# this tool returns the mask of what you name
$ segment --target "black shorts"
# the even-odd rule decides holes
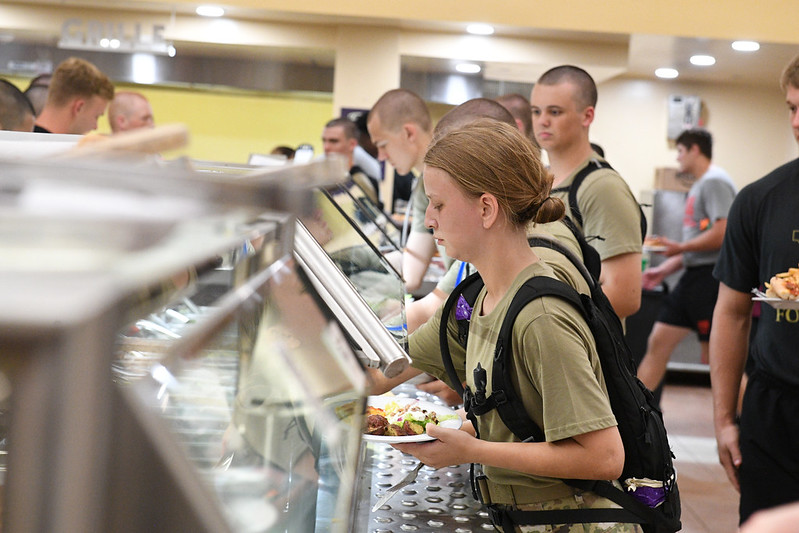
[[[712,275],[714,265],[699,266],[687,268],[674,289],[664,299],[657,320],[670,325],[692,329],[697,332],[700,341],[708,341],[711,327],[713,312],[718,295],[719,283]]]
[[[740,520],[744,521],[756,511],[799,500],[799,402],[799,388],[784,383],[755,369],[749,379],[745,392],[740,425],[740,446],[742,462],[738,472],[741,489]]]

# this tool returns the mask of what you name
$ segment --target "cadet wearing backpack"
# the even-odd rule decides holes
[[[601,281],[605,292],[618,316],[623,319],[639,310],[641,301],[641,251],[645,230],[640,207],[624,179],[593,151],[589,139],[589,129],[594,119],[597,102],[597,87],[592,77],[583,69],[570,65],[562,65],[550,69],[539,77],[532,89],[530,99],[534,133],[539,146],[547,152],[554,181],[552,195],[571,205],[567,213],[599,253],[602,261]]]
[[[455,261],[439,281],[434,290],[422,298],[409,303],[405,308],[409,334],[413,332],[422,324],[427,321],[446,300],[448,296],[459,283],[475,270],[472,266],[461,261]],[[496,101],[483,98],[474,98],[463,103],[451,110],[440,119],[436,125],[433,136],[437,137],[480,118],[491,118],[518,128],[517,122],[508,110]],[[575,225],[567,226],[567,219],[544,225],[531,223],[527,229],[528,237],[537,237],[556,238],[565,245],[582,260],[587,261],[589,269],[599,278],[600,260],[596,251],[588,245]],[[462,397],[439,380],[434,380],[429,382],[417,384],[418,389],[437,395],[450,405],[461,405]],[[570,264],[564,265],[561,261],[552,265],[558,278],[576,288],[578,287],[575,280],[583,280],[580,272]],[[562,260],[557,251],[553,251],[549,245],[536,249],[536,254],[547,263],[553,253]],[[526,108],[529,116],[529,102]]]
[[[409,333],[428,320],[443,303],[458,283],[474,271],[473,267],[461,261],[455,261],[441,278],[433,291],[405,307]],[[438,137],[449,131],[456,129],[480,118],[491,118],[515,127],[516,121],[509,111],[496,101],[483,98],[474,98],[463,103],[449,111],[437,123],[432,137]],[[588,261],[588,268],[599,277],[600,260],[595,250],[584,250],[589,246],[582,236],[580,230],[572,225],[568,227],[566,219],[544,225],[532,224],[527,227],[528,236],[540,235],[557,238],[581,259]],[[580,274],[568,265],[569,271],[555,271],[562,280],[576,287],[571,280],[581,278]],[[547,261],[551,252],[546,248],[537,252],[540,257]]]
[[[469,433],[467,423],[462,432],[428,425],[428,434],[439,439],[430,443],[395,445],[435,468],[466,462],[481,463],[488,479],[491,502],[510,509],[613,508],[616,504],[593,493],[575,489],[564,483],[563,478],[610,480],[620,476],[624,463],[624,449],[607,395],[593,336],[581,312],[559,297],[541,297],[521,310],[513,326],[512,372],[527,413],[544,430],[546,441],[520,443],[494,410],[481,416],[479,440]],[[436,139],[425,157],[425,188],[430,199],[425,219],[438,243],[446,247],[447,254],[475,265],[485,283],[474,308],[466,353],[452,353],[461,378],[474,390],[474,371],[479,365],[490,373],[498,331],[513,296],[524,282],[534,276],[556,277],[553,269],[540,260],[528,243],[525,228],[528,222],[546,223],[559,219],[566,209],[561,201],[549,197],[551,178],[542,165],[536,149],[514,128],[494,121],[479,121]],[[410,352],[416,368],[447,380],[437,341],[441,310],[410,338]],[[639,531],[638,526],[630,524],[583,524],[562,531]],[[540,531],[523,525],[516,531]],[[579,292],[589,292],[587,284]]]

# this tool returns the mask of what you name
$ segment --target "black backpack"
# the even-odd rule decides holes
[[[613,167],[605,161],[601,161],[597,159],[591,159],[587,165],[577,173],[570,185],[552,189],[551,193],[562,192],[568,192],[568,203],[571,214],[579,228],[583,229],[583,218],[577,202],[577,193],[584,180],[594,171],[604,168],[613,170]],[[639,203],[639,209],[641,236],[643,241],[647,233],[648,225],[646,217]],[[602,239],[602,235],[590,237]]]
[[[450,355],[447,328],[451,312],[457,305],[458,341],[464,348],[468,340],[469,323],[462,310],[461,296],[472,307],[483,284],[477,272],[460,283],[450,295],[443,308],[440,331],[440,341],[443,363],[453,387],[463,395],[467,413],[479,435],[477,416],[496,408],[504,423],[520,441],[544,441],[544,433],[528,415],[511,381],[510,360],[513,323],[521,309],[534,299],[546,295],[557,296],[569,302],[581,312],[594,336],[612,408],[624,446],[626,463],[619,481],[624,488],[628,479],[662,480],[663,485],[658,495],[662,501],[655,508],[644,502],[651,493],[650,488],[640,488],[633,492],[621,491],[608,481],[580,480],[563,480],[568,484],[579,489],[591,491],[620,505],[622,509],[590,509],[535,511],[507,511],[491,505],[487,506],[493,520],[507,531],[513,531],[513,524],[600,523],[604,522],[639,523],[646,533],[671,533],[680,530],[680,500],[671,451],[661,413],[651,393],[636,377],[633,359],[625,340],[621,323],[596,280],[574,254],[557,241],[538,236],[530,245],[544,245],[555,249],[567,256],[583,275],[591,288],[591,297],[580,294],[567,284],[549,277],[533,277],[524,284],[513,298],[499,332],[491,376],[479,366],[474,370],[476,390],[463,390]],[[485,387],[489,378],[492,384],[492,394],[487,397]],[[473,478],[473,490],[479,499],[479,494]]]

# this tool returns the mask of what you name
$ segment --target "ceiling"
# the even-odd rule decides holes
[[[527,26],[506,25],[496,25],[495,36],[539,40],[555,43],[577,44],[589,48],[599,43],[625,45],[628,51],[626,69],[611,68],[597,76],[598,81],[604,78],[621,75],[655,79],[654,70],[660,67],[675,67],[680,73],[679,80],[702,83],[774,84],[783,66],[799,52],[799,44],[761,42],[761,50],[751,53],[736,52],[730,48],[731,40],[664,35],[593,32],[556,29],[538,29]],[[441,33],[464,33],[464,22],[361,17],[315,14],[302,14],[250,7],[253,2],[231,0],[234,5],[228,8],[227,16],[241,19],[329,25],[344,24],[363,24],[396,27],[406,31],[427,31]],[[229,46],[186,43],[182,45],[189,49],[215,55],[233,54],[314,63],[329,67],[335,59],[331,52],[307,49],[280,49],[260,50]],[[191,15],[196,4],[185,1],[170,2],[129,0],[125,1],[77,0],[27,0],[25,4],[40,4],[64,7],[85,7],[155,12]],[[529,83],[539,75],[545,66],[532,64],[514,64],[501,61],[482,61],[483,75],[491,79]],[[454,64],[451,60],[408,57],[403,60],[404,68],[435,72],[453,71]],[[689,64],[689,57],[696,52],[716,56],[716,64],[711,67],[697,67]]]
[[[717,40],[656,35],[633,35],[630,39],[628,69],[629,74],[640,77],[654,77],[655,68],[668,67],[676,68],[680,73],[679,79],[701,82],[756,84],[775,85],[784,66],[799,53],[799,45],[761,42],[761,48],[756,52],[738,52],[732,49],[730,40]],[[692,54],[708,54],[716,58],[716,64],[711,67],[701,67],[690,64],[689,59]]]

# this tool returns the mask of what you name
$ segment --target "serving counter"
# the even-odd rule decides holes
[[[464,467],[422,471],[418,484],[373,514],[369,510],[384,488],[398,478],[413,460],[384,445],[363,442],[361,434],[367,391],[367,366],[392,376],[407,367],[404,283],[385,253],[391,251],[391,237],[355,196],[337,188],[347,172],[339,159],[268,169],[243,166],[113,159],[38,162],[0,161],[0,288],[5,296],[0,302],[0,473],[2,529],[5,533],[113,531],[293,532],[477,531],[488,523],[468,493],[468,470]],[[398,394],[423,394],[405,385]]]

